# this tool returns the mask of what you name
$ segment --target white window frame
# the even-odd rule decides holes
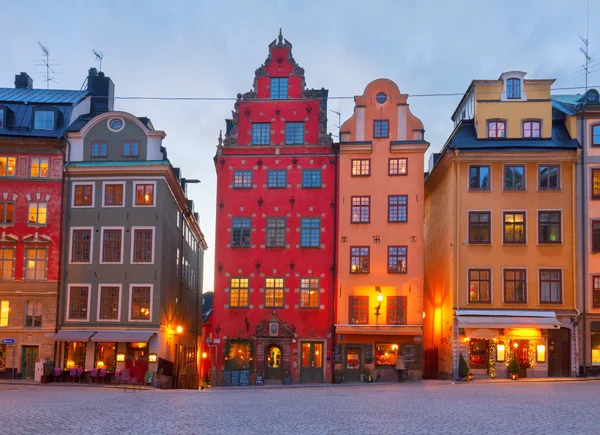
[[[97,315],[96,320],[99,322],[112,322],[112,323],[121,321],[122,307],[122,284],[114,283],[98,283],[97,300]],[[118,308],[118,312],[117,319],[100,319],[101,299],[101,289],[104,287],[119,287]]]
[[[155,240],[156,242],[155,236],[156,232],[155,231],[155,227],[149,226],[132,226],[130,234],[131,234],[130,253],[130,263],[132,264],[149,265],[154,264],[155,260]],[[140,262],[134,261],[134,257],[135,233],[136,230],[152,230],[152,245],[151,262]]]
[[[157,199],[157,185],[156,181],[151,181],[149,180],[145,181],[142,180],[133,182],[132,197],[132,207],[145,207],[147,208],[152,207],[156,207]],[[136,205],[136,194],[138,185],[147,185],[152,183],[153,187],[153,205]]]
[[[94,240],[94,227],[76,226],[70,227],[69,242],[69,259],[68,264],[93,264]],[[74,231],[78,230],[90,230],[90,262],[72,262],[73,241]]]
[[[101,208],[124,208],[126,203],[126,181],[102,181],[102,201]],[[105,205],[106,187],[108,185],[122,185],[123,189],[123,196],[121,205]]]
[[[115,265],[124,263],[124,255],[125,235],[125,231],[123,226],[105,226],[101,228],[101,233],[99,245],[100,245],[99,256],[99,264]],[[122,234],[121,243],[121,256],[120,254],[121,262],[105,262],[103,259],[103,246],[104,234],[105,230],[120,230]]]
[[[153,284],[143,283],[131,283],[129,286],[129,299],[128,320],[129,322],[140,323],[152,323],[153,304],[153,300],[154,292],[153,294],[154,287],[153,289]],[[150,303],[149,308],[150,312],[149,319],[145,320],[141,319],[132,319],[132,312],[133,304],[132,295],[133,287],[150,287]]]
[[[84,182],[73,182],[72,184],[71,201],[71,208],[94,208],[95,206],[95,187],[96,183],[93,181],[88,181]],[[92,204],[90,205],[75,205],[75,194],[76,186],[80,186],[81,185],[92,185]]]
[[[91,284],[79,283],[73,283],[67,285],[67,296],[65,318],[65,322],[89,322],[90,320],[91,291]],[[86,315],[87,315],[86,319],[69,319],[70,307],[70,292],[72,287],[87,287],[88,291],[88,298],[86,311]]]

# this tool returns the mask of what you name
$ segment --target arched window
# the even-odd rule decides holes
[[[511,78],[506,80],[506,95],[507,99],[520,99],[521,97],[521,83],[520,79],[516,78]]]

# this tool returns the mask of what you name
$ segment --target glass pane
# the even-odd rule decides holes
[[[322,349],[323,347],[322,343],[314,343],[314,367],[322,367],[323,355]]]
[[[311,366],[310,355],[311,357],[310,352],[311,348],[310,343],[306,342],[302,342],[302,367],[309,367]]]

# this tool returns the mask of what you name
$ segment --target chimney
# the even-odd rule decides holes
[[[114,90],[115,86],[111,79],[105,75],[102,71],[98,72],[96,68],[90,68],[88,76],[88,90],[92,96],[90,113],[94,116],[106,112],[112,111],[114,107]]]
[[[33,81],[31,77],[25,72],[21,72],[20,74],[16,75],[15,74],[15,78],[14,85],[15,83],[15,88],[20,89],[32,89],[33,87]]]

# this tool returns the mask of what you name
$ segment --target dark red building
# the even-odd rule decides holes
[[[304,71],[294,60],[291,45],[281,34],[269,46],[269,54],[264,64],[256,70],[253,91],[238,95],[232,118],[228,120],[224,141],[220,138],[215,163],[217,176],[216,262],[214,303],[212,317],[212,344],[216,346],[216,352],[211,353],[212,365],[216,364],[219,385],[254,383],[261,375],[265,381],[320,382],[331,379],[331,330],[333,323],[335,178],[335,155],[331,138],[327,133],[327,90],[306,89]]]

